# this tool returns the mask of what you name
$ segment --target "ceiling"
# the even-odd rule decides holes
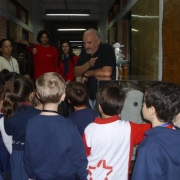
[[[82,40],[82,38],[83,32],[61,32],[57,31],[57,28],[87,28],[85,29],[92,28],[97,28],[99,20],[99,0],[41,0],[42,6],[42,20],[45,24],[45,28],[51,30],[51,34],[53,31],[53,35],[58,36],[58,38],[62,39],[75,40]],[[90,11],[90,16],[77,16],[79,17],[71,16],[46,16],[45,14],[45,10],[48,9],[69,9],[67,10],[76,9],[89,9]]]

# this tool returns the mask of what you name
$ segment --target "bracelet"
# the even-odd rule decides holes
[[[90,78],[87,76],[86,76],[83,74],[82,76],[86,78]]]
[[[34,48],[36,47],[31,43],[26,44],[33,49]]]

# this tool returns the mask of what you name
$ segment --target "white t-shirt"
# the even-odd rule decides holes
[[[1,55],[0,58],[0,71],[3,71],[1,70],[6,69],[11,72],[15,72],[19,74],[19,66],[17,60],[11,56],[11,60],[9,61],[3,57]]]
[[[150,128],[150,124],[134,124],[136,123],[120,120],[119,121],[119,116],[113,116],[108,118],[102,119],[104,118],[95,118],[94,122],[90,124],[86,127],[84,132],[83,139],[85,144],[88,161],[88,175],[87,180],[104,180],[106,179],[111,180],[128,180],[128,175],[133,148],[134,145],[138,144],[142,140],[144,136],[144,132]]]

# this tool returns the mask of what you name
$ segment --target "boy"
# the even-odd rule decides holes
[[[67,118],[71,119],[75,123],[80,134],[82,136],[84,132],[84,130],[87,126],[89,124],[96,118],[94,117],[98,117],[98,114],[93,110],[92,110],[85,105],[87,101],[88,97],[88,94],[87,89],[85,85],[79,82],[69,82],[66,89],[66,96],[68,100],[73,106],[75,111]]]
[[[144,118],[151,122],[153,128],[145,133],[146,136],[138,148],[138,154],[133,173],[132,180],[153,180],[157,179],[162,180],[176,180],[180,179],[180,131],[175,129],[171,121],[177,116],[180,111],[180,88],[177,84],[165,82],[156,81],[149,84],[146,90],[144,97],[144,102],[142,111]]]
[[[132,154],[133,146],[137,144],[142,140],[144,136],[144,132],[151,128],[150,124],[136,124],[131,122],[120,120],[119,114],[121,113],[125,99],[125,93],[117,84],[110,83],[100,89],[97,94],[97,101],[100,114],[101,114],[102,118],[96,118],[93,123],[89,124],[86,128],[83,137],[86,148],[86,152],[88,157],[88,179],[98,180],[102,179],[115,180],[128,180],[128,171],[130,167],[130,163]]]
[[[65,83],[62,77],[56,73],[52,72],[50,73],[46,73],[38,78],[36,81],[37,95],[41,101],[43,105],[43,109],[41,114],[33,117],[29,121],[27,125],[26,131],[25,152],[24,159],[25,169],[30,179],[43,180],[51,180],[49,179],[58,180],[72,180],[76,179],[76,172],[81,180],[87,180],[87,159],[85,155],[85,150],[83,146],[83,142],[73,122],[59,115],[57,111],[58,105],[65,97]]]

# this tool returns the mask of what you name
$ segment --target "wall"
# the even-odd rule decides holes
[[[4,38],[7,38],[7,22],[6,18],[5,18],[2,16],[0,16],[0,40]]]
[[[36,36],[38,31],[41,29],[43,29],[43,24],[41,21],[41,5],[40,0],[25,0],[27,1],[22,0],[18,0],[18,1],[24,8],[28,10],[29,14],[29,24],[27,24],[22,21],[13,15],[9,13],[7,8],[8,2],[7,0],[0,0],[0,24],[1,28],[0,39],[5,38],[7,38],[9,32],[7,32],[7,27],[9,24],[10,23],[11,25],[14,24],[13,35],[14,36],[10,38],[14,41],[19,41],[17,40],[22,39],[22,31],[23,29],[29,32],[29,40],[34,41],[36,40]],[[11,30],[10,30],[11,32],[13,31]],[[3,29],[2,27],[3,25]],[[33,35],[34,33],[34,37]]]
[[[168,81],[175,82],[179,84],[180,84],[180,69],[179,71],[180,63],[180,15],[180,1],[178,0],[165,0],[164,3],[163,22],[162,31],[163,41],[162,39],[163,47],[163,81]]]
[[[157,0],[140,0],[132,7],[131,12],[131,75],[132,79],[140,79],[147,80],[145,79],[151,80],[158,79],[158,69],[159,47],[159,1]]]

